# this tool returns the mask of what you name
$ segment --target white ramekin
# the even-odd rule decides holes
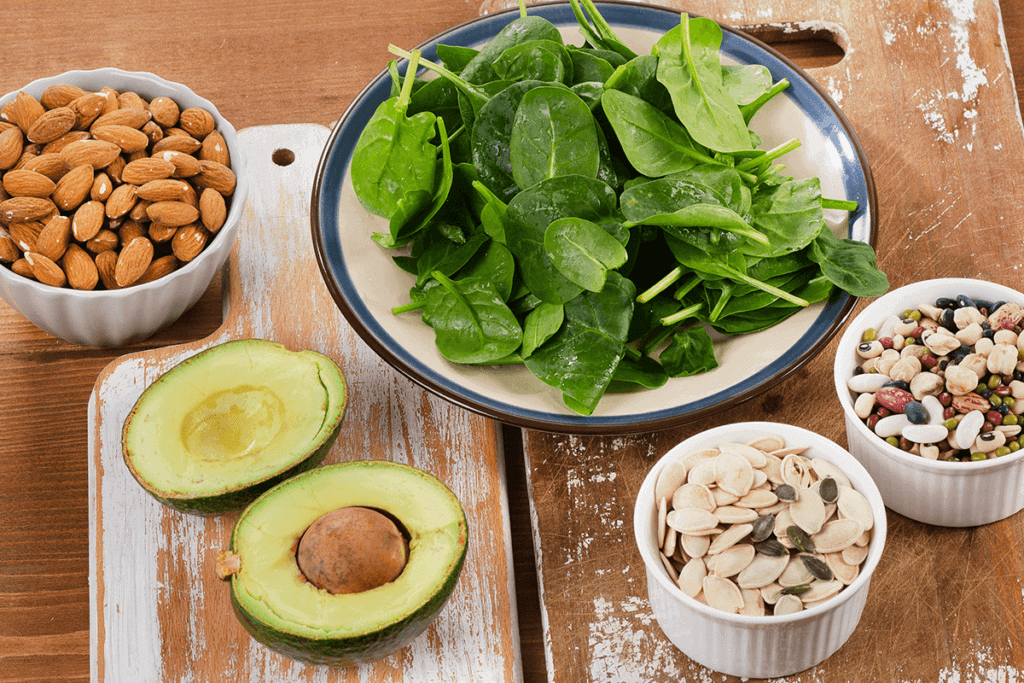
[[[113,67],[88,71],[71,71],[52,77],[37,80],[0,98],[0,107],[22,91],[39,98],[49,85],[64,83],[75,85],[87,91],[98,91],[105,85],[119,92],[132,91],[147,99],[163,96],[171,97],[182,110],[191,107],[203,107],[213,115],[217,129],[223,136],[229,151],[236,184],[226,222],[199,256],[170,274],[153,282],[116,291],[85,291],[47,286],[16,274],[7,267],[0,265],[0,298],[43,331],[72,343],[95,347],[115,347],[142,340],[174,322],[200,298],[227,260],[239,227],[248,189],[249,180],[245,170],[245,160],[234,128],[217,110],[214,105],[185,86],[145,72],[127,72]]]
[[[846,642],[859,622],[867,596],[871,576],[882,554],[886,538],[886,518],[881,496],[868,473],[854,458],[837,444],[817,434],[795,426],[766,422],[745,422],[718,427],[695,435],[669,450],[653,467],[641,486],[634,511],[634,534],[646,567],[649,598],[654,615],[665,634],[684,654],[700,664],[720,673],[746,678],[771,678],[790,675],[810,668],[826,659]],[[778,434],[791,446],[810,445],[807,456],[832,461],[848,476],[854,488],[865,496],[871,505],[874,521],[869,553],[856,579],[830,600],[799,613],[776,617],[758,617],[726,613],[712,608],[685,595],[670,578],[661,564],[657,540],[657,513],[654,493],[657,477],[668,462],[690,451],[727,442],[746,442],[768,434]]]
[[[999,284],[969,279],[941,278],[914,283],[891,291],[871,303],[849,325],[837,347],[834,374],[835,387],[844,412],[849,452],[866,468],[880,490],[886,506],[900,514],[920,522],[939,526],[956,527],[977,526],[997,521],[1024,509],[1024,449],[997,459],[968,463],[937,461],[910,454],[889,444],[872,432],[854,411],[855,396],[846,386],[859,362],[855,352],[865,329],[878,327],[889,315],[899,315],[924,303],[934,304],[937,298],[964,294],[974,299],[1014,301],[1024,305],[1024,294]]]

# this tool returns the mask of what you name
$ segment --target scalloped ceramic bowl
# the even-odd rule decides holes
[[[390,96],[391,78],[384,70],[357,96],[333,130],[320,162],[312,196],[313,240],[321,273],[337,305],[360,337],[389,364],[431,392],[468,409],[509,424],[552,432],[577,433],[624,433],[665,429],[722,412],[777,385],[823,350],[852,312],[856,299],[845,292],[807,308],[764,332],[717,339],[714,350],[720,367],[695,376],[673,378],[661,388],[632,393],[606,394],[591,416],[577,415],[563,404],[561,391],[544,384],[522,366],[487,367],[450,364],[437,350],[433,331],[414,314],[392,315],[392,307],[407,303],[415,277],[394,266],[391,253],[371,240],[373,232],[387,232],[387,222],[366,212],[352,190],[349,167],[354,145],[376,107]],[[767,150],[796,136],[803,145],[785,157],[787,172],[798,178],[820,176],[825,196],[855,200],[860,206],[853,214],[825,213],[832,230],[873,245],[877,231],[877,205],[874,185],[866,157],[849,122],[823,89],[784,56],[753,38],[725,25],[722,46],[726,63],[761,63],[768,67],[774,79],[789,78],[792,86],[758,112],[751,123]],[[679,10],[631,2],[597,2],[599,10],[621,38],[639,52],[648,52],[657,38],[680,23]],[[437,44],[479,47],[519,15],[516,9],[483,16],[450,29],[419,45],[424,58],[437,61]],[[542,16],[558,26],[566,41],[578,46],[582,40],[571,6],[566,2],[531,5],[528,14]]]
[[[646,568],[648,593],[654,616],[668,639],[687,656],[702,665],[720,673],[747,678],[772,678],[791,675],[817,665],[838,650],[850,637],[858,624],[867,598],[871,577],[883,553],[887,532],[886,514],[881,495],[865,468],[838,444],[813,432],[786,424],[766,422],[743,422],[722,426],[698,433],[670,449],[652,468],[640,488],[634,510],[634,535]],[[827,460],[838,466],[849,478],[854,488],[868,498],[874,517],[874,526],[867,556],[856,579],[835,596],[819,605],[794,614],[758,617],[727,613],[707,606],[682,592],[664,569],[659,558],[655,488],[657,477],[668,463],[691,451],[728,442],[745,443],[767,434],[778,434],[790,446],[809,445],[808,456]]]
[[[844,414],[849,450],[865,467],[878,485],[886,505],[897,513],[923,523],[951,527],[968,527],[992,523],[1024,509],[1024,449],[997,459],[967,463],[929,460],[906,452],[889,444],[872,432],[854,411],[854,396],[846,386],[858,362],[855,350],[865,329],[875,328],[888,316],[925,303],[934,303],[936,298],[964,294],[977,299],[1014,301],[1024,304],[1024,294],[999,284],[971,279],[942,278],[918,282],[890,291],[867,306],[849,325],[838,344],[834,369],[834,382]]]
[[[237,233],[248,189],[244,157],[234,128],[218,111],[214,105],[185,86],[145,72],[129,72],[112,68],[88,71],[71,71],[52,77],[37,80],[0,98],[0,106],[12,100],[20,90],[39,98],[47,87],[56,83],[74,84],[87,91],[96,91],[106,86],[118,91],[132,91],[147,99],[163,96],[171,97],[182,110],[191,107],[203,107],[212,114],[229,150],[236,184],[225,223],[200,255],[171,274],[150,283],[115,291],[81,291],[44,285],[16,274],[7,267],[0,267],[0,298],[43,331],[72,343],[95,347],[115,347],[143,340],[176,321],[182,314],[198,301],[227,260]]]

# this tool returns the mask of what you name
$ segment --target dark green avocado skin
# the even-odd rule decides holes
[[[310,664],[323,664],[340,667],[351,666],[384,658],[403,648],[429,627],[446,603],[457,582],[464,564],[467,545],[445,583],[440,586],[433,596],[410,616],[366,635],[349,637],[316,639],[278,630],[255,618],[241,609],[232,590],[232,606],[236,616],[247,632],[256,640],[271,649],[287,657]]]
[[[194,497],[164,497],[159,495],[144,484],[142,485],[156,500],[180,512],[199,515],[216,514],[243,508],[271,488],[284,481],[316,467],[322,463],[336,440],[343,421],[339,419],[338,423],[333,431],[323,444],[304,459],[291,468],[264,481],[241,490],[227,492],[216,496]]]

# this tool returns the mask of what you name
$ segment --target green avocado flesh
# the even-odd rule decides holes
[[[143,393],[125,422],[122,434],[123,455],[132,475],[159,501],[186,512],[208,513],[240,508],[282,479],[320,464],[340,430],[346,407],[346,385],[341,371],[331,359],[312,351],[293,352],[277,342],[247,338],[218,345],[189,358],[162,375]]]
[[[459,500],[442,482],[426,472],[404,465],[381,461],[355,461],[317,468],[276,486],[251,504],[238,519],[231,538],[231,550],[239,558],[238,570],[231,577],[232,604],[241,623],[257,640],[287,656],[306,662],[346,666],[382,658],[404,647],[431,624],[451,593],[461,571],[467,548],[467,522]],[[408,534],[409,554],[406,566],[396,580],[365,592],[333,595],[310,584],[299,570],[295,553],[301,535],[317,518],[340,507],[361,506],[381,511],[398,521]]]

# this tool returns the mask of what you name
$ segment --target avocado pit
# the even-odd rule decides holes
[[[332,594],[343,594],[364,592],[394,581],[404,570],[408,553],[407,541],[395,523],[388,516],[369,508],[354,506],[336,509],[321,516],[308,527],[299,541],[296,558],[300,570],[305,578],[315,586]]]

